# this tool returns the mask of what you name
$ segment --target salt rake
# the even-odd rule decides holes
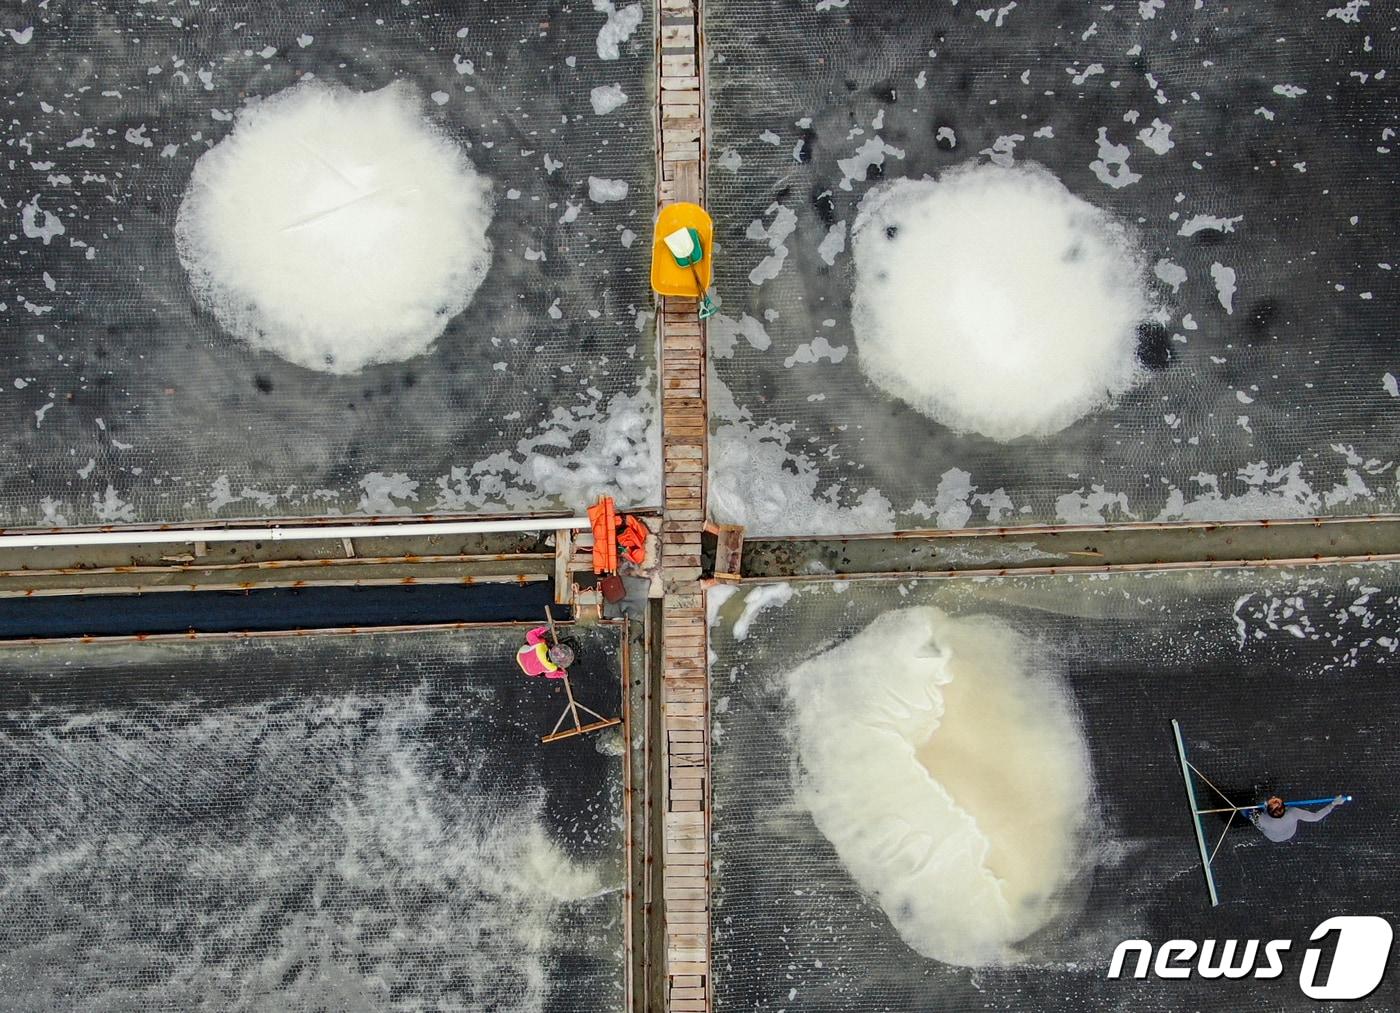
[[[1175,742],[1191,813],[1193,826],[1212,908],[1220,904],[1213,872],[1212,862],[1232,824],[1236,814],[1266,808],[1266,804],[1237,806],[1187,759],[1183,737],[1178,721],[1172,718]],[[1208,852],[1203,828],[1200,817],[1209,814],[1215,814],[1229,812],[1225,827],[1212,850]],[[1204,809],[1199,808],[1192,778],[1193,774],[1198,777],[1228,805],[1224,807]],[[1286,806],[1298,806],[1324,803],[1333,801],[1334,797],[1311,799],[1284,802]],[[1345,795],[1345,800],[1350,802],[1353,796]]]
[[[607,718],[577,701],[572,692],[570,677],[564,668],[563,682],[568,702],[551,732],[540,739],[543,744],[559,741],[621,724],[621,718]],[[556,647],[559,643],[551,611],[546,607],[546,616],[549,628],[551,641]],[[581,721],[580,711],[598,720],[585,724]],[[569,717],[573,722],[573,727],[559,731]]]

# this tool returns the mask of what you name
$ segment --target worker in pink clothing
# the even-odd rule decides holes
[[[560,679],[567,677],[567,667],[575,661],[573,650],[567,644],[556,644],[549,646],[547,639],[549,631],[547,627],[536,627],[526,634],[526,643],[518,650],[516,659],[525,675],[532,677],[543,676],[550,679]]]

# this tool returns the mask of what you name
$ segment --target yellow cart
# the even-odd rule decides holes
[[[651,286],[659,295],[697,299],[701,302],[700,315],[703,320],[716,310],[707,293],[713,278],[713,223],[707,211],[693,203],[681,202],[668,205],[661,210],[657,218],[653,239],[651,270]],[[666,238],[690,230],[692,240],[698,240],[698,245],[683,260],[668,243]]]

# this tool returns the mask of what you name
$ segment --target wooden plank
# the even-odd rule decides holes
[[[681,882],[681,885],[695,885],[695,881],[704,879],[706,875],[706,869],[703,865],[691,864],[689,865],[676,865],[668,866],[665,871],[665,876],[668,881],[673,878]]]
[[[704,949],[707,945],[707,940],[704,934],[694,932],[692,927],[687,926],[687,930],[674,933],[667,932],[668,946],[687,948]]]
[[[679,520],[669,514],[662,524],[661,530],[669,532],[699,532],[703,530],[704,524],[703,520]]]
[[[697,80],[697,90],[698,84],[696,56],[692,53],[686,54],[662,54],[661,81],[674,80]]]
[[[661,28],[661,45],[663,49],[682,48],[694,51],[695,46],[695,27],[691,25],[666,25]],[[664,67],[668,57],[663,54],[662,61]],[[692,69],[694,65],[693,54],[690,58]],[[688,73],[694,73],[693,69]]]
[[[699,96],[697,92],[662,92],[662,109],[663,121],[667,118],[671,117],[700,118],[700,107]]]
[[[703,732],[708,731],[704,722],[687,719],[676,719],[665,723],[668,733],[683,731],[698,731]]]
[[[668,860],[668,864],[677,866],[686,865],[692,865],[704,868],[708,868],[706,856],[702,855],[682,854],[677,856],[674,860]]]

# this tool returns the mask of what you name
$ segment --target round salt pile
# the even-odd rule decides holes
[[[490,266],[490,186],[456,144],[425,121],[417,94],[400,84],[367,94],[308,81],[240,111],[233,132],[197,160],[174,229],[178,251],[199,302],[233,335],[302,367],[341,374],[422,354],[472,299]]]
[[[1124,231],[1103,212],[1070,193],[1050,172],[1036,166],[970,165],[933,180],[897,180],[878,187],[863,199],[852,235],[856,278],[853,323],[861,367],[875,384],[953,430],[976,432],[1000,441],[1053,434],[1131,388],[1145,372],[1137,359],[1138,326],[1152,315],[1143,262]]]

